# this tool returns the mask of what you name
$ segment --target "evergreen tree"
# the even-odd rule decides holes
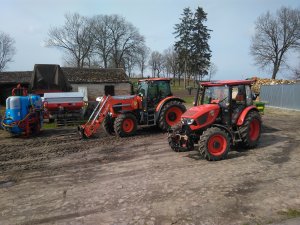
[[[208,74],[209,67],[210,65],[211,51],[208,42],[209,38],[210,40],[210,36],[209,32],[212,32],[204,24],[207,20],[207,15],[203,10],[201,7],[198,7],[194,15],[193,25],[192,36],[192,46],[191,51],[192,67],[192,72],[201,76],[202,77]]]
[[[208,71],[210,63],[211,51],[208,42],[210,36],[209,32],[211,31],[204,24],[207,20],[207,15],[201,7],[198,7],[194,14],[188,7],[183,10],[182,18],[180,19],[180,23],[175,25],[175,31],[174,33],[177,40],[174,45],[176,51],[178,55],[178,59],[180,66],[184,73],[185,77],[198,76],[202,77],[208,74]],[[186,78],[184,87],[186,87]]]
[[[191,8],[185,8],[183,11],[182,18],[180,19],[181,21],[180,23],[175,25],[175,30],[174,34],[176,34],[175,38],[179,39],[175,44],[174,46],[176,51],[178,55],[178,61],[179,67],[184,74],[184,87],[186,87],[186,79],[188,67],[189,67],[188,64],[190,60],[190,49],[191,45],[192,35],[191,31],[193,26],[193,14],[190,9]]]

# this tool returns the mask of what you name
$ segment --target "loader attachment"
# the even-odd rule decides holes
[[[89,138],[94,134],[96,133],[99,127],[107,114],[109,109],[109,105],[108,102],[111,97],[111,96],[107,95],[109,96],[104,96],[101,98],[100,99],[97,105],[86,123],[83,125],[78,126],[78,132],[80,139],[85,138]]]

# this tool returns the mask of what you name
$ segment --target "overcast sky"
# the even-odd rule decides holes
[[[299,0],[178,0],[1,0],[0,11],[0,30],[11,35],[15,39],[17,52],[14,58],[14,62],[9,64],[7,70],[11,71],[32,70],[34,65],[38,63],[43,64],[63,64],[62,56],[62,52],[56,49],[44,47],[43,43],[47,36],[48,31],[51,26],[60,26],[64,24],[64,14],[77,12],[82,15],[87,16],[91,16],[99,14],[118,14],[123,16],[130,22],[139,29],[140,33],[145,36],[147,46],[154,50],[162,52],[174,43],[174,25],[178,23],[184,8],[189,7],[193,10],[199,6],[203,8],[208,15],[207,27],[212,30],[211,39],[209,43],[212,51],[212,61],[217,65],[218,69],[215,79],[239,79],[254,76],[267,77],[268,73],[259,70],[254,64],[253,59],[249,53],[249,49],[251,38],[254,32],[254,23],[259,15],[268,11],[274,12],[282,6],[289,6],[295,8],[300,6]]]

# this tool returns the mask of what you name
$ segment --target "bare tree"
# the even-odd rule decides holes
[[[255,33],[254,37],[252,39],[251,49],[251,53],[254,57],[256,64],[265,69],[271,66],[272,70],[272,79],[275,79],[277,74],[281,67],[285,62],[286,57],[286,53],[290,50],[295,48],[300,47],[300,9],[294,9],[283,7],[277,11],[276,15],[273,15],[269,12],[259,17],[256,22]]]
[[[217,73],[218,69],[215,63],[211,62],[209,67],[208,74],[209,78],[208,76],[209,81],[211,81],[211,78]]]
[[[177,75],[178,76],[179,82],[180,85],[180,75],[179,70],[178,55],[174,48],[175,47],[170,47],[164,51],[164,56],[165,66],[167,69],[173,76],[173,80],[174,80],[173,84],[175,85],[175,81]]]
[[[15,54],[16,51],[14,46],[15,42],[13,38],[9,35],[5,33],[0,31],[0,71],[2,71],[7,67],[7,63],[12,62],[12,59]]]
[[[300,78],[300,63],[298,63],[298,65],[294,67],[289,67],[289,68],[291,72],[290,80],[291,79],[299,80]]]
[[[147,63],[150,52],[150,49],[144,45],[145,46],[142,46],[139,50],[137,54],[137,65],[140,70],[141,74],[142,79],[144,76],[144,72],[147,67]]]
[[[69,56],[68,59],[75,60],[77,67],[81,68],[85,66],[86,61],[91,53],[93,45],[93,36],[91,35],[92,31],[91,21],[88,18],[80,16],[77,12],[73,14],[66,14],[65,17],[66,21],[63,27],[56,27],[50,28],[48,35],[49,37],[47,41],[46,40],[46,45],[50,47],[56,47],[65,51],[65,53]]]
[[[145,41],[143,36],[138,32],[137,28],[132,25],[131,23],[127,22],[126,22],[124,18],[118,15],[113,15],[111,16],[110,17],[110,24],[109,22],[108,27],[111,37],[110,35],[112,42],[112,58],[113,66],[118,68],[119,67],[124,67],[123,62],[124,64],[124,59],[123,59],[125,55],[129,56],[133,56],[139,50],[141,45],[144,45]]]
[[[112,17],[107,15],[97,15],[92,19],[93,21],[93,30],[92,34],[95,41],[95,46],[94,50],[96,54],[99,54],[100,58],[100,60],[103,64],[103,68],[107,68],[109,64],[109,60],[111,60],[113,49],[113,43],[111,31],[109,27],[111,26],[112,21]]]
[[[153,77],[160,77],[160,73],[161,73],[164,67],[164,58],[162,54],[157,51],[153,51],[151,54],[149,62],[149,66],[151,67]]]

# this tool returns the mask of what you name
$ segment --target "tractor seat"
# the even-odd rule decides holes
[[[235,102],[240,102],[244,101],[244,95],[240,94],[237,94],[235,100],[237,101]]]

